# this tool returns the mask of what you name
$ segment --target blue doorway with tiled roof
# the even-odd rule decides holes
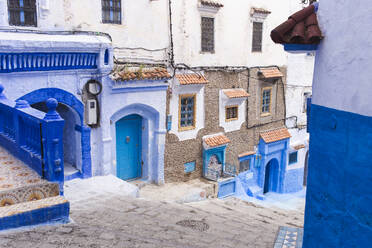
[[[123,180],[129,180],[133,179],[140,178],[142,173],[141,164],[141,153],[142,147],[141,143],[142,135],[142,117],[136,114],[132,114],[123,118],[116,122],[115,126],[116,130],[116,149],[117,171],[117,176]]]

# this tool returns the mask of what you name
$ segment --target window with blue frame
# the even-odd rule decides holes
[[[104,23],[121,24],[121,0],[102,0],[102,22]]]
[[[271,110],[271,100],[272,88],[270,87],[266,87],[262,89],[262,93],[261,110],[261,114],[270,114]]]
[[[182,130],[187,130],[194,129],[195,127],[195,122],[196,102],[196,96],[197,95],[194,94],[190,95],[180,95],[179,106],[179,129]]]
[[[290,165],[291,164],[297,163],[298,159],[298,151],[294,151],[296,152],[291,152],[289,155],[289,160],[288,164]]]
[[[20,26],[37,26],[36,0],[8,0],[8,9],[9,25]]]

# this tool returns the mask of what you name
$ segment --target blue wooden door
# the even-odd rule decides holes
[[[116,142],[117,176],[122,179],[125,180],[133,179],[141,177],[141,144],[142,118],[138,115],[130,115],[123,118],[116,122]]]

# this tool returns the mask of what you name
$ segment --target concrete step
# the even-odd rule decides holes
[[[56,196],[34,201],[30,201],[3,207],[0,207],[0,230],[4,230],[13,228],[17,228],[26,226],[42,224],[51,223],[67,223],[69,220],[69,214],[70,204],[64,197],[60,196]]]

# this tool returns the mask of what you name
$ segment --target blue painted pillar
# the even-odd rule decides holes
[[[48,108],[48,112],[46,113],[42,123],[42,134],[44,162],[44,168],[43,168],[45,177],[48,181],[57,182],[60,184],[60,192],[62,196],[63,194],[64,171],[63,160],[63,134],[64,120],[61,118],[56,110],[58,103],[54,98],[50,98],[45,102]]]
[[[91,151],[90,140],[91,128],[87,126],[82,126],[81,134],[82,136],[82,145],[81,143],[82,151],[82,173],[83,178],[88,178],[92,176],[91,159]]]

